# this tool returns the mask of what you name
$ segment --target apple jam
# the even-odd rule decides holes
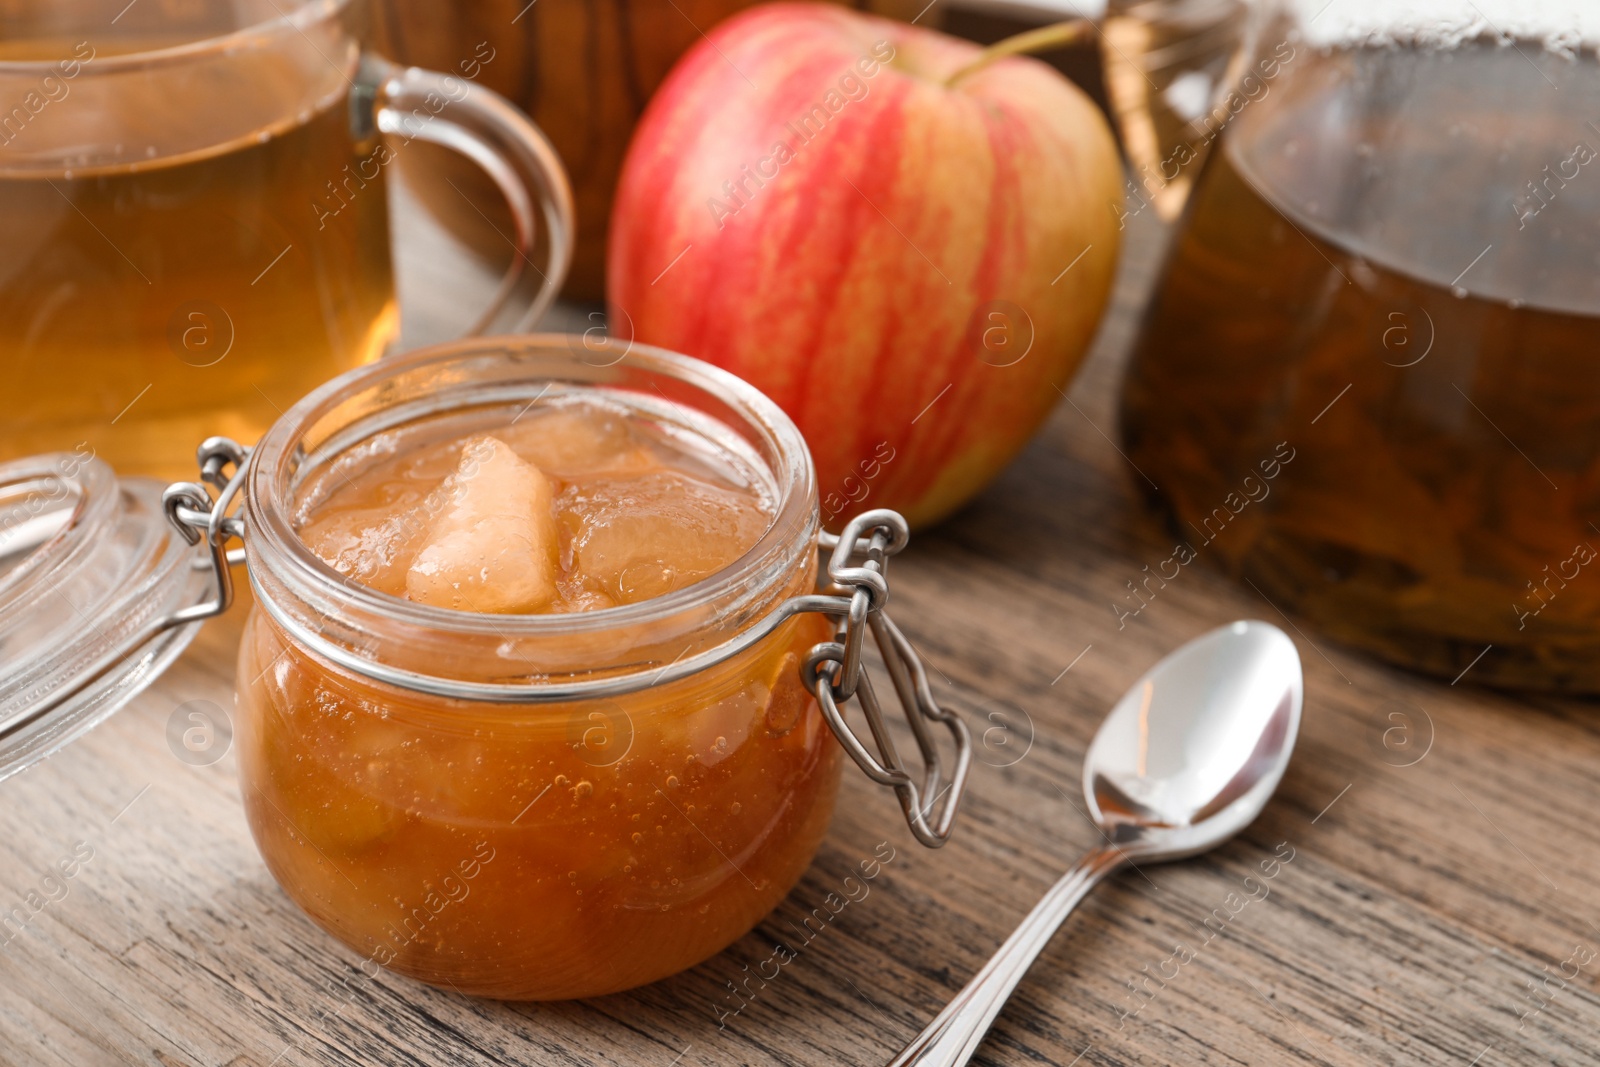
[[[446,379],[403,376],[390,392],[315,394],[286,418],[298,435],[264,439],[251,474],[246,540],[257,597],[241,647],[236,731],[244,807],[264,860],[292,900],[359,955],[369,975],[380,966],[466,993],[527,1000],[600,995],[660,979],[712,955],[751,928],[797,881],[826,833],[839,777],[839,748],[799,673],[800,662],[832,629],[821,615],[796,615],[753,644],[684,677],[649,685],[676,661],[718,647],[787,600],[815,589],[816,492],[803,444],[786,420],[772,422],[753,390],[717,397],[722,378],[649,390],[567,382],[535,398],[473,402],[457,366]],[[462,688],[644,678],[612,694],[551,703],[458,698],[373,678],[369,662]],[[467,390],[458,404],[431,399],[444,388]]]
[[[572,612],[598,609],[655,598],[721,570],[753,545],[771,518],[757,488],[693,455],[672,439],[629,416],[625,408],[580,401],[532,413],[493,433],[440,442],[390,458],[356,483],[343,483],[303,519],[301,535],[316,554],[337,571],[382,592],[443,608],[488,613]]]

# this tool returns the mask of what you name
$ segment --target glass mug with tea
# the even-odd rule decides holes
[[[1108,23],[1110,84],[1128,123],[1132,175],[1121,213],[1183,214],[1130,361],[1121,411],[1128,456],[1149,479],[1180,540],[1177,559],[1211,556],[1267,598],[1349,644],[1446,678],[1517,687],[1600,692],[1600,374],[1593,354],[1600,341],[1600,62],[1600,15],[1544,6],[1446,0],[1397,8],[1362,0],[1256,3],[1197,1],[1120,5]]]
[[[179,477],[191,466],[194,441],[218,430],[251,441],[301,396],[338,373],[381,356],[398,332],[385,183],[390,166],[416,139],[446,145],[489,172],[512,208],[518,257],[473,332],[495,321],[513,300],[525,326],[547,307],[570,258],[574,216],[566,178],[544,136],[502,98],[474,82],[494,57],[493,46],[467,49],[448,74],[403,68],[363,53],[367,14],[360,0],[276,3],[271,0],[22,0],[0,9],[0,379],[5,380],[0,461],[52,449],[92,451],[124,473]],[[520,274],[532,255],[539,214],[546,233],[537,294]]]

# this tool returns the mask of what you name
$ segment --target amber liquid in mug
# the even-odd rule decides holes
[[[1132,359],[1123,423],[1131,459],[1158,485],[1179,537],[1247,577],[1279,606],[1309,617],[1327,632],[1395,660],[1452,678],[1492,644],[1473,678],[1522,685],[1600,690],[1600,379],[1600,134],[1600,71],[1591,55],[1562,60],[1524,42],[1523,50],[1470,43],[1449,54],[1397,49],[1319,55],[1304,47],[1265,97],[1246,105],[1205,167]]]
[[[748,651],[687,679],[608,699],[532,707],[464,704],[386,688],[336,669],[289,642],[259,611],[246,630],[240,661],[239,746],[242,793],[256,840],[270,868],[292,898],[369,962],[469,993],[534,1000],[597,995],[663,978],[718,951],[765,916],[803,873],[827,828],[839,774],[839,749],[799,676],[800,658],[830,630],[816,615],[797,618]],[[299,519],[303,539],[324,561],[349,578],[395,597],[485,615],[575,613],[649,601],[719,571],[753,546],[771,520],[771,506],[750,479],[619,407],[580,403],[536,406],[513,423],[467,436],[406,445],[323,492]],[[505,680],[507,670],[538,677],[538,664],[497,658],[477,680]],[[812,573],[796,572],[787,595],[809,591]]]
[[[0,376],[6,397],[0,427],[0,460],[86,443],[121,473],[192,479],[196,443],[218,433],[249,443],[307,391],[354,365],[378,357],[397,332],[383,179],[340,185],[377,145],[352,136],[347,82],[329,65],[326,83],[308,93],[306,71],[275,68],[260,58],[231,67],[223,80],[171,90],[169,74],[153,78],[147,97],[131,86],[112,113],[93,114],[81,86],[112,53],[148,50],[172,41],[96,41],[96,55],[32,116],[0,112],[0,230]],[[242,98],[279,110],[280,120],[249,131],[223,130],[227,101]],[[0,59],[60,61],[74,56],[75,44],[64,41],[6,43]],[[218,142],[171,157],[157,147],[177,128],[200,142],[213,119],[219,123]],[[196,116],[195,99],[212,101]]]

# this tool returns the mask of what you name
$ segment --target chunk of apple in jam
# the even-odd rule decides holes
[[[556,598],[557,534],[551,509],[552,489],[546,476],[494,436],[471,438],[464,447],[458,469],[444,482],[445,506],[432,520],[427,543],[412,562],[406,576],[406,596],[413,601],[458,610],[500,614],[536,612]]]
[[[747,492],[714,485],[681,472],[661,469],[630,478],[596,478],[567,487],[556,503],[574,529],[571,546],[573,565],[587,588],[602,592],[618,603],[632,603],[664,595],[718,571],[735,560],[759,539],[769,518]]]
[[[624,413],[595,405],[562,405],[532,412],[497,433],[522,457],[552,478],[569,481],[599,474],[626,475],[642,473],[661,465],[641,441]]]

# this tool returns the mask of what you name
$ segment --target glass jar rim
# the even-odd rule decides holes
[[[79,76],[93,76],[174,65],[219,52],[225,53],[290,32],[303,33],[305,29],[335,17],[350,6],[354,0],[303,0],[291,10],[224,33],[174,45],[95,58],[93,64],[83,68]],[[45,74],[55,71],[60,60],[0,60],[0,76],[20,74]]]
[[[799,540],[809,552],[819,524],[812,457],[797,427],[776,403],[744,380],[710,364],[654,346],[628,344],[624,358],[602,367],[586,361],[585,339],[557,333],[464,339],[385,358],[341,375],[308,394],[279,418],[253,450],[242,494],[250,532],[245,545],[252,567],[269,567],[279,579],[292,576],[300,590],[340,597],[359,610],[435,633],[526,638],[602,632],[642,624],[711,605],[733,590],[757,581],[771,584],[774,560],[795,553]],[[419,603],[378,591],[340,573],[313,552],[295,530],[290,517],[296,503],[292,477],[305,432],[362,393],[412,373],[442,368],[463,358],[565,353],[572,365],[596,374],[622,365],[675,379],[715,397],[744,422],[730,431],[756,436],[765,445],[774,498],[773,516],[754,544],[726,567],[671,593],[634,603],[576,613],[513,615],[471,613]],[[427,412],[436,415],[461,405],[447,405]],[[335,437],[343,450],[355,442]],[[258,597],[264,592],[252,574]]]
[[[1362,48],[1406,46],[1438,51],[1453,51],[1470,42],[1487,40],[1536,42],[1547,52],[1570,57],[1576,50],[1600,47],[1600,11],[1591,4],[1571,2],[1541,6],[1516,0],[1415,0],[1399,5],[1377,0],[1332,5],[1326,0],[1282,0],[1278,3],[1261,5],[1256,9],[1270,17],[1284,10],[1311,46],[1321,48]]]

